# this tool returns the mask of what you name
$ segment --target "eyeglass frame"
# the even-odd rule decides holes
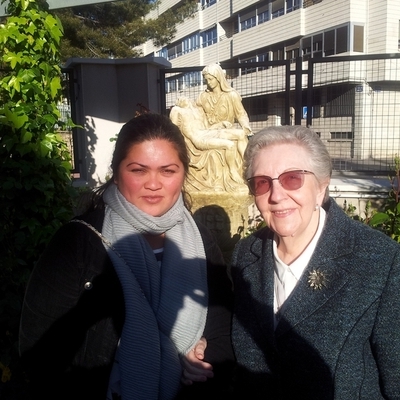
[[[274,180],[278,180],[279,184],[283,187],[283,189],[291,191],[300,189],[304,184],[304,175],[309,174],[311,174],[315,176],[314,172],[306,170],[289,170],[291,171],[286,171],[282,173],[276,178],[271,178],[270,176],[264,175],[259,175],[251,177],[245,180],[248,182],[248,186],[250,191],[252,195],[256,196],[260,196],[265,194],[269,192],[270,191],[272,187],[272,183]],[[279,179],[283,176],[282,175],[288,174],[291,173],[297,173],[302,175],[303,177],[301,184],[298,188],[294,189],[288,189],[284,187]],[[264,178],[269,182],[269,186],[268,190],[263,193],[256,194],[252,189],[251,186],[250,181],[256,178]]]

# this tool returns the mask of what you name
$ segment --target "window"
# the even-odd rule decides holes
[[[200,46],[200,35],[197,33],[189,37],[184,38],[183,41],[183,53],[185,54],[195,50],[199,48]]]
[[[168,60],[171,60],[175,58],[176,57],[175,48],[174,46],[168,49]]]
[[[267,9],[266,11],[260,12],[258,15],[258,24],[264,23],[265,22],[269,20],[270,19],[269,15],[269,11]]]
[[[302,8],[302,0],[267,0],[259,2],[262,4],[255,6],[249,11],[244,14],[240,14],[236,22],[239,26],[241,31],[248,29],[255,26],[266,22],[270,20],[284,15],[298,9]],[[236,32],[238,31],[235,27]]]
[[[342,140],[352,140],[353,138],[353,133],[351,132],[331,132],[330,135],[331,135],[331,139]]]
[[[353,51],[360,52],[364,52],[364,27],[362,26],[354,25],[353,30],[354,35],[353,36]]]
[[[258,8],[257,7],[257,12],[258,24],[260,24],[270,20],[270,10],[269,8],[270,4],[268,3]]]
[[[241,25],[241,31],[243,31],[252,27],[256,26],[256,16],[254,16],[244,21],[241,21],[240,27]]]
[[[168,52],[167,47],[163,47],[162,49],[157,52],[157,56],[160,57],[166,58],[167,60],[168,56]]]
[[[171,60],[182,55],[182,42],[179,43],[168,48],[168,60]]]
[[[203,32],[202,33],[201,35],[202,39],[202,48],[207,47],[213,44],[217,43],[217,29],[216,27]]]
[[[258,61],[260,62],[269,61],[269,53],[267,52],[268,53],[259,54],[258,57]]]
[[[299,58],[299,48],[292,48],[294,49],[287,50],[286,53],[286,60],[291,60],[291,62],[295,62],[295,60],[298,56]]]
[[[269,52],[265,52],[263,53],[257,54],[251,57],[250,57],[243,59],[239,59],[239,63],[245,64],[249,65],[248,67],[242,67],[240,70],[241,75],[243,75],[248,74],[253,72],[265,70],[267,67],[260,66],[256,67],[252,67],[251,68],[249,64],[250,64],[254,62],[264,62],[269,61]]]
[[[265,53],[259,54],[258,57],[258,62],[265,62],[269,61],[269,54],[271,53],[267,52]],[[261,71],[266,69],[268,67],[259,67],[258,70]]]
[[[203,9],[208,7],[216,3],[218,1],[216,0],[201,0],[201,6]]]
[[[255,9],[254,9],[246,13],[238,15],[238,20],[240,24],[240,30],[242,31],[248,29],[257,25],[257,14]]]
[[[283,60],[284,58],[284,51],[283,47],[279,48],[274,48],[272,51],[272,60],[274,61]]]
[[[286,13],[288,13],[292,11],[296,10],[300,8],[300,0],[287,0],[286,3]]]
[[[310,58],[311,56],[311,37],[307,37],[302,40],[302,54],[304,59],[306,60]]]
[[[276,18],[280,16],[284,15],[284,11],[285,1],[283,0],[277,0],[273,2],[272,3],[272,18]]]
[[[241,68],[241,74],[243,75],[248,74],[254,72],[256,72],[257,68],[255,67],[251,68]],[[239,61],[242,63],[250,63],[257,62],[257,57],[255,56],[244,60]]]
[[[178,74],[172,77],[166,79],[166,92],[168,93],[172,92],[181,91],[186,88],[202,85],[203,84],[203,80],[202,76],[201,71],[194,71],[183,74]]]
[[[335,32],[336,31],[332,30],[324,33],[324,55],[326,56],[330,56],[335,54]]]
[[[203,81],[201,71],[195,71],[184,74],[184,78],[185,86],[188,87],[192,87],[201,85]]]
[[[167,93],[174,92],[176,91],[176,80],[174,79],[167,79],[166,82],[166,89]]]
[[[323,39],[323,34],[319,34],[312,37],[312,49],[313,57],[322,57],[323,55],[322,51],[323,45],[322,47]]]
[[[178,91],[182,91],[186,87],[185,85],[185,81],[184,76],[179,76],[178,81],[177,79],[178,87]]]
[[[348,37],[349,25],[348,25],[313,35],[302,39],[302,45],[301,47],[304,60],[314,57],[329,56],[349,51],[349,44]],[[361,47],[359,42],[363,42],[363,30],[357,29],[357,48]]]
[[[336,32],[337,37],[336,42],[336,54],[339,54],[348,51],[348,26],[344,26],[337,29]]]

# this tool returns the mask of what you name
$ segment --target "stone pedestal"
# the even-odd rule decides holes
[[[253,202],[253,197],[245,192],[235,193],[219,192],[215,193],[205,192],[189,192],[192,203],[192,212],[195,220],[200,222],[207,226],[215,236],[227,262],[229,262],[231,254],[236,243],[242,237],[249,227],[249,207]]]

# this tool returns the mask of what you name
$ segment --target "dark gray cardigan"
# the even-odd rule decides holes
[[[327,216],[325,226],[314,253],[297,286],[291,295],[275,331],[273,306],[274,292],[274,262],[272,245],[273,233],[267,228],[261,230],[239,242],[235,249],[232,260],[232,273],[234,285],[235,299],[232,340],[239,367],[236,392],[238,398],[243,398],[251,389],[253,399],[325,400],[330,399],[350,400],[359,399],[400,399],[400,245],[385,235],[349,218],[332,199],[326,206]],[[320,290],[311,288],[308,275],[314,270],[320,270],[326,278],[326,286]]]

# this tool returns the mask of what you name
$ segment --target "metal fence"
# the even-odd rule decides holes
[[[248,113],[254,133],[267,126],[301,124],[311,127],[325,143],[332,157],[335,171],[385,175],[393,171],[395,157],[400,154],[400,54],[377,55],[351,56],[302,59],[275,61],[241,64],[220,64],[225,70],[229,82],[242,96],[244,106]],[[167,113],[179,96],[185,96],[194,100],[205,88],[201,73],[202,67],[162,69],[161,84],[162,97],[165,101],[161,108]]]
[[[254,133],[267,126],[302,124],[310,127],[317,132],[325,143],[333,159],[335,172],[341,173],[354,172],[358,174],[386,176],[394,170],[394,157],[400,154],[400,54],[349,56],[287,60],[237,64],[221,63],[226,72],[228,81],[242,96],[244,106],[248,113]],[[201,73],[203,66],[165,69],[160,71],[161,111],[167,114],[179,96],[185,96],[195,100],[205,87]],[[63,76],[64,102],[60,104],[61,121],[65,122],[69,115],[74,116],[74,86],[71,81],[71,71],[64,69]],[[79,156],[74,149],[77,134],[76,129],[63,129],[64,138],[71,148],[75,166]],[[0,75],[6,73],[0,66]]]

